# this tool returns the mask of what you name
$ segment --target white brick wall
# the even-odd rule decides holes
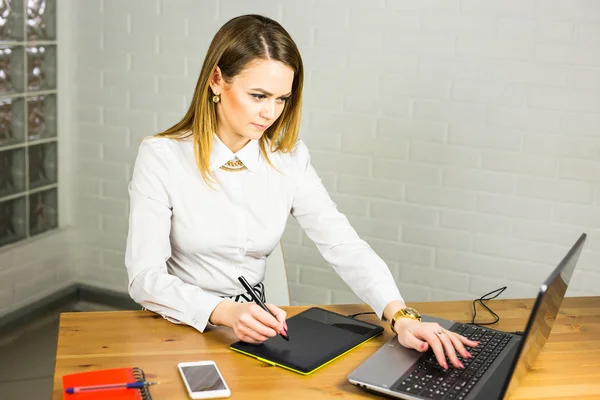
[[[591,234],[569,294],[599,295],[600,288],[600,3],[594,0],[415,0],[291,1],[93,0],[73,3],[77,23],[72,29],[76,65],[71,83],[75,94],[74,201],[73,213],[78,230],[69,256],[78,263],[76,280],[125,291],[126,273],[122,263],[126,237],[127,185],[140,139],[174,123],[187,107],[206,47],[219,26],[233,16],[249,12],[262,13],[282,21],[297,41],[305,60],[306,77],[303,137],[311,149],[315,166],[335,201],[357,230],[387,262],[407,300],[470,299],[507,284],[506,297],[533,296],[538,284],[583,230]],[[357,299],[326,264],[292,218],[283,239],[293,303],[352,302]],[[41,280],[65,273],[61,268],[28,281],[24,272],[11,272],[17,264],[4,260],[1,273],[20,284],[0,286],[0,305],[41,287]],[[39,270],[38,260],[24,260],[28,270]]]
[[[21,244],[10,246],[0,252],[0,316],[22,308],[35,301],[67,287],[75,282],[75,273],[76,267],[75,256],[75,247],[70,244],[74,238],[75,230],[68,230],[47,233]]]

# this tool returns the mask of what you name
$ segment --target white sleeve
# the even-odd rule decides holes
[[[299,141],[293,153],[294,164],[299,166],[298,184],[293,203],[291,212],[308,236],[315,244],[326,261],[330,263],[338,274],[363,301],[371,306],[381,319],[385,306],[392,300],[403,300],[387,265],[372,249],[365,241],[361,240],[344,215],[338,211],[336,205],[331,199],[328,193],[310,162],[309,152],[304,142]]]
[[[212,312],[222,298],[204,292],[201,288],[184,282],[179,278],[168,273],[166,263],[171,255],[170,234],[173,209],[170,197],[170,183],[168,155],[160,144],[161,139],[151,138],[143,141],[139,148],[132,179],[129,186],[130,204],[129,227],[125,260],[129,281],[129,293],[133,300],[145,308],[161,315],[172,322],[190,325],[201,332],[205,329]]]

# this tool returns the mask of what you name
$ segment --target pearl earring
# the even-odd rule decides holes
[[[220,96],[215,94],[212,98],[212,100],[214,103],[218,103],[220,100]]]

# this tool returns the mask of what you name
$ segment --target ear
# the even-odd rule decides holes
[[[213,94],[220,95],[222,92],[224,81],[221,72],[220,68],[217,66],[211,77],[210,84],[211,89],[213,93]]]

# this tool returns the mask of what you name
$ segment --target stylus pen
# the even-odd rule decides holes
[[[72,387],[66,388],[65,391],[68,394],[73,394],[82,392],[95,391],[115,389],[121,388],[125,389],[129,389],[133,388],[140,389],[146,386],[157,384],[156,382],[150,382],[138,381],[140,382],[121,383],[101,385],[86,386]]]
[[[240,275],[238,279],[246,290],[251,296],[254,302],[258,304],[262,308],[276,319],[277,319],[264,303],[255,293],[253,289],[244,277]],[[281,329],[283,330],[279,332],[283,339],[289,341],[289,334],[285,329]]]

